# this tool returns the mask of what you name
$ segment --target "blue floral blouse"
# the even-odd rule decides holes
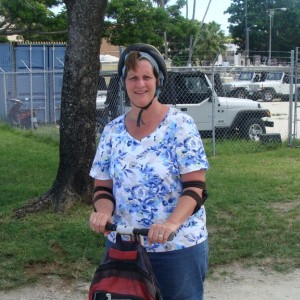
[[[95,179],[104,180],[113,179],[113,193],[116,200],[115,211],[113,217],[113,222],[118,224],[137,227],[149,227],[153,223],[164,222],[173,211],[182,192],[182,187],[180,175],[194,171],[208,169],[209,165],[201,139],[193,119],[188,115],[174,108],[170,107],[169,111],[156,130],[141,140],[137,140],[128,133],[125,126],[125,115],[122,115],[108,124],[103,131],[91,169],[90,174]],[[198,212],[187,219],[178,230],[174,239],[164,244],[157,244],[149,245],[146,237],[144,241],[147,251],[152,252],[170,251],[189,247],[207,240],[206,217],[205,209],[203,205]],[[115,241],[115,234],[113,231],[109,236],[110,241]]]

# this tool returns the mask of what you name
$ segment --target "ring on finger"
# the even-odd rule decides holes
[[[163,234],[158,234],[158,238],[163,238]]]

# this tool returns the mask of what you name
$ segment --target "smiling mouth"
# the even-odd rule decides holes
[[[145,94],[149,91],[136,91],[135,94]]]

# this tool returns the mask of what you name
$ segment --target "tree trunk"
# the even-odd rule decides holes
[[[89,175],[89,171],[91,166],[95,151],[95,128],[96,96],[98,84],[100,63],[99,58],[99,53],[101,37],[101,33],[107,4],[107,0],[64,0],[67,8],[68,22],[68,39],[65,60],[62,94],[60,126],[60,160],[57,175],[52,187],[48,192],[19,209],[15,211],[15,217],[22,217],[28,213],[42,210],[51,207],[57,212],[62,211],[69,207],[75,202],[81,201],[86,203],[90,203],[92,198],[92,180]]]

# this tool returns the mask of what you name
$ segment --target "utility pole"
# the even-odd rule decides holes
[[[269,53],[268,64],[270,67],[271,63],[271,59],[272,43],[272,23],[275,12],[275,10],[287,11],[286,10],[288,9],[284,7],[281,8],[275,8],[267,10],[268,13],[269,11]]]
[[[247,4],[247,0],[245,0],[245,4],[244,2],[245,8],[245,30],[246,40],[245,55],[246,53],[245,58],[245,65],[248,66],[249,56],[249,38],[248,21],[248,15],[247,11],[248,9]]]

